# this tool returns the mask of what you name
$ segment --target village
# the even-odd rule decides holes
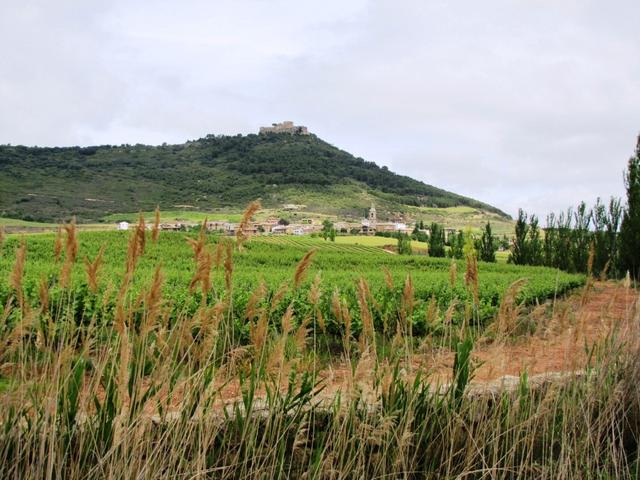
[[[332,222],[332,227],[338,235],[359,235],[370,236],[378,234],[411,234],[418,224],[401,221],[378,221],[375,205],[371,204],[367,217],[357,221],[342,221]],[[243,233],[247,235],[291,235],[298,236],[320,234],[325,227],[325,222],[315,218],[302,218],[293,222],[280,218],[270,217],[260,221],[251,222],[244,228]],[[206,230],[230,236],[236,236],[240,224],[224,220],[206,221]],[[199,227],[203,224],[193,221],[176,221],[159,224],[160,231],[187,231]],[[117,230],[128,230],[133,227],[128,221],[121,221],[116,224]],[[449,227],[445,232],[446,238],[457,231]],[[286,210],[295,210],[295,205],[286,204],[282,207]],[[429,236],[429,227],[420,230]],[[152,223],[147,222],[146,229],[152,229]]]

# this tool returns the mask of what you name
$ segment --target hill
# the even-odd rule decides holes
[[[76,147],[50,147],[0,146],[0,216],[39,221],[59,221],[75,214],[82,221],[95,221],[114,213],[153,209],[157,205],[164,209],[210,210],[214,208],[240,208],[253,199],[261,198],[264,206],[275,207],[284,204],[304,204],[306,210],[343,215],[358,215],[374,201],[381,217],[406,213],[419,207],[438,208],[463,206],[489,212],[498,217],[509,218],[505,213],[494,207],[392,172],[339,149],[313,135],[270,134],[269,135],[209,136],[182,144],[157,146],[135,145]]]

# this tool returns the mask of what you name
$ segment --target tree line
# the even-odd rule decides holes
[[[635,279],[639,279],[640,269],[640,137],[639,135],[635,153],[629,160],[624,177],[627,199],[624,207],[621,200],[612,197],[606,205],[599,197],[591,209],[583,201],[574,209],[570,209],[557,215],[553,213],[547,216],[545,226],[541,229],[537,215],[529,215],[520,208],[514,230],[515,236],[511,248],[509,262],[521,265],[542,265],[572,272],[591,273],[598,276],[622,276],[628,272]]]

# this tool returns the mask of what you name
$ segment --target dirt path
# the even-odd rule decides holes
[[[584,368],[587,357],[587,351],[597,342],[613,332],[623,336],[635,317],[638,296],[634,290],[626,288],[618,282],[596,282],[587,290],[581,289],[565,299],[537,307],[526,315],[526,320],[536,323],[535,334],[510,338],[505,341],[476,345],[472,357],[478,366],[475,371],[474,382],[485,382],[505,376],[517,376],[526,371],[530,376],[552,372],[571,371]],[[424,355],[417,364],[422,368],[431,369],[436,377],[445,381],[450,377],[454,359],[453,352]]]
[[[577,371],[584,368],[587,358],[587,350],[614,331],[622,336],[636,318],[637,303],[640,299],[633,289],[625,288],[620,282],[596,282],[587,289],[580,289],[567,298],[541,305],[524,315],[524,320],[536,323],[535,334],[512,336],[500,342],[480,343],[475,346],[472,356],[476,366],[472,383],[481,384],[509,376],[518,376],[525,371],[531,376],[549,373]],[[450,382],[454,360],[454,353],[450,351],[436,351],[414,356],[412,368],[414,373],[420,370],[430,374],[430,379],[437,383]],[[331,394],[339,390],[348,389],[354,380],[345,365],[334,365],[322,374],[328,382],[326,392]]]

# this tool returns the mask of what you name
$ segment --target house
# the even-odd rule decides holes
[[[128,230],[130,225],[129,222],[123,221],[122,221],[117,224],[117,230],[124,231]]]
[[[300,227],[297,227],[292,230],[293,235],[298,235],[298,236],[306,234],[304,228]]]
[[[273,227],[272,226],[271,233],[274,234],[278,234],[276,235],[282,234],[286,234],[288,226],[284,225],[277,225]]]

